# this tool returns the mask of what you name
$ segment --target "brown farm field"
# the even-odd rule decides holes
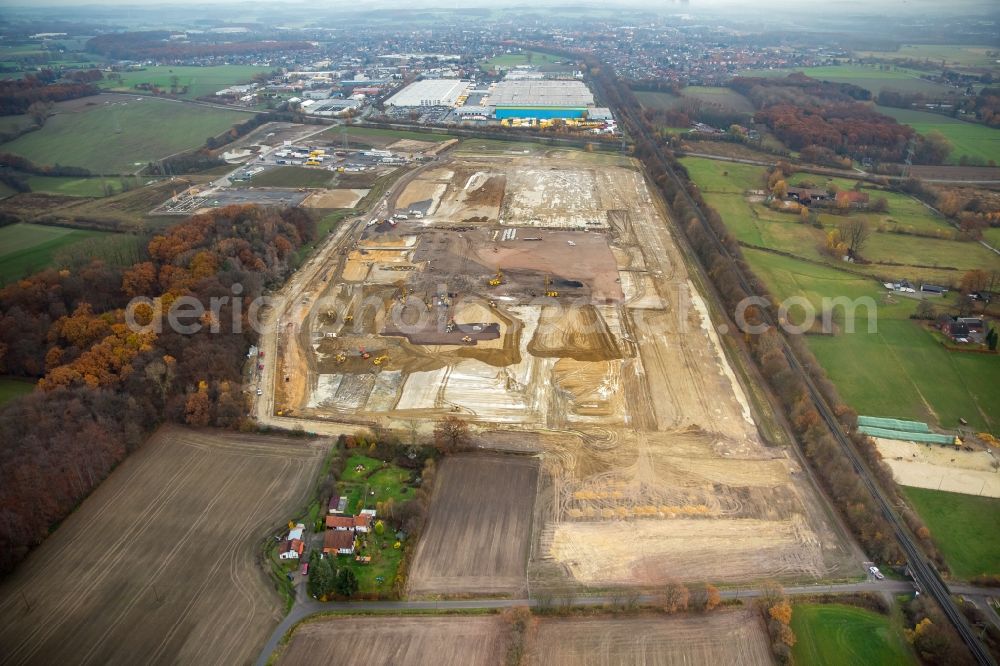
[[[409,591],[413,594],[526,594],[525,577],[538,472],[537,460],[521,456],[459,455],[447,458],[441,467],[433,494],[428,523],[421,537],[409,575]]]
[[[0,588],[0,659],[6,664],[171,664],[176,663],[231,664],[252,662],[283,613],[282,604],[256,559],[262,540],[305,503],[325,450],[325,445],[269,436],[243,435],[164,427],[119,467]]]
[[[575,666],[581,664],[600,666],[643,664],[647,666],[679,666],[691,664],[725,664],[729,666],[748,666],[772,663],[768,636],[761,620],[755,612],[740,610],[717,612],[701,616],[676,617],[646,616],[631,618],[604,617],[573,619],[540,619],[535,634],[527,647],[527,664],[534,666]]]
[[[327,618],[302,624],[294,632],[277,663],[298,666],[317,666],[329,664],[364,664],[368,666],[437,666],[441,664],[461,664],[465,666],[483,666],[503,663],[509,632],[497,615],[472,617],[452,616],[396,617],[384,616]]]

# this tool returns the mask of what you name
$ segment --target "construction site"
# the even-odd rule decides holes
[[[748,379],[734,371],[708,305],[693,282],[660,203],[652,195],[641,170],[628,158],[559,149],[527,156],[479,154],[461,150],[439,156],[405,175],[370,214],[346,226],[289,285],[283,307],[276,312],[275,357],[265,376],[272,380],[259,419],[429,430],[443,417],[455,414],[473,425],[478,445],[535,455],[540,461],[528,570],[532,587],[575,585],[589,587],[658,585],[667,578],[737,582],[771,578],[805,582],[854,576],[862,559],[826,512],[801,466],[784,448],[763,440],[745,385]]]

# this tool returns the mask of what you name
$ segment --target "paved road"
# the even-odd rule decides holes
[[[265,666],[284,635],[297,623],[311,616],[331,611],[349,611],[359,613],[376,611],[387,612],[398,611],[435,610],[440,611],[474,609],[499,609],[520,606],[538,607],[540,603],[535,599],[474,599],[431,601],[383,601],[333,602],[325,603],[312,600],[304,601],[300,600],[272,634],[257,660],[257,666]],[[914,588],[911,582],[889,580],[871,581],[829,585],[796,586],[784,588],[786,594],[794,596],[815,595],[827,593],[840,594],[863,592],[887,593],[891,594],[912,592]],[[621,604],[625,597],[595,596],[574,597],[568,602],[575,607],[599,606]],[[762,591],[752,588],[719,590],[722,599],[746,599],[758,597]],[[656,595],[641,595],[631,600],[644,605],[656,603]]]

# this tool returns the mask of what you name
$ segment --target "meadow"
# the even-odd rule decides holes
[[[934,95],[952,91],[948,86],[925,80],[920,78],[921,72],[894,66],[891,70],[883,70],[873,66],[849,65],[827,66],[781,69],[745,70],[737,73],[742,76],[771,77],[784,77],[794,72],[800,72],[817,79],[840,83],[849,83],[859,86],[877,94],[883,89],[890,89],[902,92],[922,93]]]
[[[149,162],[202,145],[207,137],[217,135],[248,117],[245,113],[230,111],[151,98],[119,95],[103,95],[56,105],[56,114],[49,119],[44,127],[0,146],[0,151],[21,155],[38,164],[76,166],[85,168],[95,173],[113,174],[134,172]]]
[[[0,284],[4,284],[50,266],[55,254],[59,251],[73,244],[92,238],[106,237],[112,235],[104,232],[21,223],[0,227]]]
[[[957,281],[962,272],[910,266],[845,266],[826,257],[818,251],[825,231],[834,227],[842,218],[831,214],[819,214],[823,230],[801,223],[796,215],[775,212],[763,205],[748,202],[743,192],[761,187],[762,167],[683,157],[682,162],[710,205],[717,209],[733,236],[741,242],[795,255],[787,256],[760,249],[744,248],[743,253],[750,266],[778,299],[804,295],[818,311],[824,297],[871,298],[876,305],[877,331],[867,333],[867,310],[859,309],[860,319],[854,334],[845,330],[843,313],[834,313],[837,335],[808,335],[807,342],[846,402],[860,413],[927,421],[954,429],[961,417],[980,430],[1000,431],[1000,420],[992,406],[1000,402],[1000,387],[994,379],[1000,374],[1000,357],[947,351],[932,334],[911,318],[918,301],[898,296],[889,299],[873,274],[942,277]],[[958,264],[962,269],[998,266],[997,257],[978,244],[885,232],[873,234],[863,254],[874,261],[947,265]],[[945,221],[905,195],[878,192],[890,201],[888,214],[862,213],[877,229],[891,218],[924,231],[949,231]],[[939,310],[954,302],[954,296],[934,301]],[[791,312],[792,320],[801,322],[801,313]],[[788,179],[797,183],[798,175]]]
[[[207,67],[161,65],[163,66],[149,66],[142,70],[120,72],[122,82],[106,80],[101,83],[102,87],[117,91],[139,93],[143,91],[134,90],[137,84],[150,84],[169,92],[172,77],[177,75],[179,86],[188,88],[184,94],[178,94],[177,97],[189,99],[210,95],[232,85],[249,83],[254,75],[271,71],[266,67],[234,65],[211,66]]]
[[[997,528],[1000,523],[1000,499],[902,486],[904,494],[926,523],[935,542],[943,554],[955,577],[967,579],[980,574],[1000,575],[1000,532]]]
[[[892,618],[864,609],[838,604],[796,604],[793,609],[791,626],[798,640],[792,650],[794,662],[814,666],[839,666],[843,664],[877,664],[881,666],[891,666],[917,663],[900,632],[893,624]]]
[[[991,161],[1000,163],[1000,130],[982,125],[968,122],[938,114],[914,110],[877,106],[878,111],[895,119],[899,122],[909,125],[920,134],[926,134],[931,131],[937,131],[946,136],[953,145],[953,149],[946,161],[950,164],[958,164],[963,155],[986,164]]]
[[[916,44],[912,45],[901,45],[896,51],[859,51],[854,54],[859,57],[872,57],[886,59],[896,59],[929,60],[936,64],[943,63],[950,66],[977,67],[997,67],[997,59],[986,55],[988,51],[996,51],[996,46],[953,45],[931,44]]]
[[[0,406],[9,401],[19,396],[29,393],[34,390],[34,384],[30,381],[19,378],[7,377],[0,377]]]
[[[320,168],[314,168],[289,166],[268,170],[251,177],[250,184],[255,187],[308,188],[322,188],[329,187],[334,176],[333,172]]]

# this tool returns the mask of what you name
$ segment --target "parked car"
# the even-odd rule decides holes
[[[309,563],[307,562],[302,565],[300,573],[303,576],[307,576],[308,574],[309,567]]]
[[[881,580],[885,578],[884,574],[882,574],[876,566],[870,566],[869,569],[870,573],[877,579]]]

